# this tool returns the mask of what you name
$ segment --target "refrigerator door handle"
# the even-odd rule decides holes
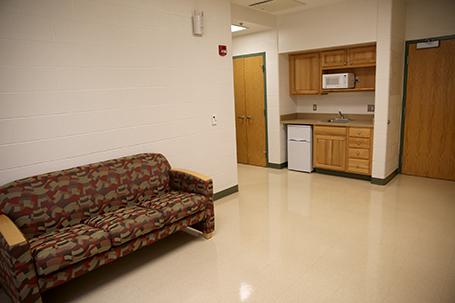
[[[289,139],[290,142],[301,142],[301,143],[305,142],[309,143],[309,141],[308,140],[294,139]]]

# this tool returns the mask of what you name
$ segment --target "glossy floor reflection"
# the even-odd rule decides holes
[[[244,166],[239,166],[239,192],[216,202],[216,233],[210,241],[182,232],[47,293],[44,298],[46,302],[243,302],[413,302],[455,302],[455,183],[400,175],[387,186],[377,186],[365,181],[322,175]]]

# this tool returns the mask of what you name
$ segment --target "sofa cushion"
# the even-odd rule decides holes
[[[175,191],[171,191],[159,195],[147,201],[140,202],[136,205],[149,209],[159,210],[163,215],[164,223],[167,224],[172,223],[206,208],[208,200],[205,196],[193,193]]]
[[[135,206],[131,206],[129,207],[123,208],[112,212],[90,218],[84,221],[84,223],[90,226],[104,230],[108,233],[113,246],[117,246],[150,232],[163,226],[163,216],[158,210],[151,210]]]
[[[35,261],[36,268],[38,275],[46,275],[61,269],[85,259],[108,250],[111,248],[111,242],[108,235],[105,231],[82,224],[79,224],[74,226],[65,228],[44,234],[29,240],[30,248]]]

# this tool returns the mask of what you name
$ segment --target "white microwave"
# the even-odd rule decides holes
[[[355,84],[355,77],[354,73],[340,73],[336,74],[322,74],[323,89],[335,89],[350,88],[354,88]]]

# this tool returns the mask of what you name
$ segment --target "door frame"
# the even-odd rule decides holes
[[[232,60],[240,58],[253,57],[258,56],[262,56],[263,60],[263,76],[264,82],[264,103],[265,131],[265,135],[266,157],[266,164],[265,168],[270,166],[269,159],[269,154],[268,133],[268,120],[267,99],[267,90],[266,69],[266,52],[259,52],[257,53],[253,53],[241,55],[232,56]]]
[[[405,43],[405,50],[403,78],[403,92],[402,103],[401,122],[400,141],[399,162],[398,173],[402,172],[403,157],[404,139],[405,118],[406,110],[406,98],[408,74],[408,62],[409,48],[411,44],[422,42],[427,42],[435,40],[448,40],[455,39],[455,34],[451,35],[439,36],[436,37],[408,40]]]

